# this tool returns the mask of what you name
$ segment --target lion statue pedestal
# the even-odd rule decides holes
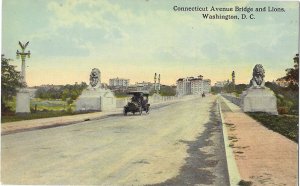
[[[276,115],[278,115],[277,108],[276,96],[274,94],[270,89],[266,88],[250,88],[243,92],[243,93],[241,97],[242,98],[242,102],[241,106],[244,112],[264,112]]]
[[[16,97],[16,113],[19,114],[24,114],[32,112],[30,110],[30,93],[28,89],[24,88],[23,88],[19,90]]]
[[[273,91],[263,85],[265,84],[264,80],[264,74],[265,72],[262,65],[259,64],[254,67],[253,72],[253,77],[250,82],[251,87],[244,91],[242,95],[241,96],[241,107],[244,112],[264,112],[276,115],[278,115],[277,106],[277,102],[276,97],[273,92]]]
[[[82,93],[79,97],[76,102],[76,111],[80,112],[95,111],[103,111],[112,110],[116,108],[116,99],[114,95],[111,91],[111,90],[101,87],[100,74],[101,76],[100,70],[95,68],[91,71],[90,78],[90,84],[88,88],[82,92]]]

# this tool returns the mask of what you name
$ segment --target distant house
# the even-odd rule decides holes
[[[109,79],[109,87],[114,90],[119,89],[125,90],[127,89],[129,85],[129,81],[130,81],[129,79],[119,78],[118,77],[116,78]]]
[[[199,95],[209,93],[211,90],[211,80],[209,79],[203,79],[203,76],[201,75],[196,78],[192,77],[183,78],[179,78],[176,82],[177,86],[176,90],[176,94],[180,96],[185,95]]]
[[[136,83],[135,85],[138,91],[150,91],[154,88],[154,84],[150,82],[146,82],[145,81],[141,82],[136,82]]]

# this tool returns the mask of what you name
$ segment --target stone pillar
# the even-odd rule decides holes
[[[30,113],[30,94],[28,90],[29,89],[24,88],[22,90],[21,88],[17,94],[16,101],[16,113]],[[19,44],[21,48],[21,52],[20,53],[17,49],[16,55],[17,53],[17,58],[21,57],[22,62],[21,67],[21,81],[27,88],[26,79],[26,65],[25,63],[26,57],[30,58],[30,51],[26,52],[25,51],[25,50],[29,43],[29,40],[26,44],[22,44],[19,40]]]
[[[25,83],[26,83],[26,76],[25,67],[26,69],[25,62],[25,56],[21,56],[22,60],[21,72],[22,82]]]
[[[156,93],[156,78],[157,74],[155,72],[154,81],[154,90]]]
[[[160,89],[160,75],[159,73],[158,80],[158,84],[157,93],[159,93]]]
[[[17,94],[16,99],[16,113],[19,114],[26,113],[30,113],[30,95],[29,91],[25,89],[21,89]]]
[[[235,86],[235,71],[233,71],[232,74],[232,82]]]
[[[233,71],[232,74],[232,79],[233,89],[235,92],[235,71]]]

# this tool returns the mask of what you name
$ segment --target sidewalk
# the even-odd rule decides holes
[[[292,186],[297,185],[298,165],[298,148],[296,143],[279,134],[268,129],[256,121],[246,114],[242,112],[240,108],[221,96],[220,99],[224,121],[223,121],[226,126],[228,136],[228,140],[230,141],[229,147],[233,152],[241,179],[242,180],[252,182],[252,185],[290,185]]]
[[[66,116],[48,118],[44,118],[31,120],[25,120],[14,122],[1,123],[1,134],[3,135],[20,132],[25,131],[54,127],[73,124],[89,120],[95,120],[116,114],[122,114],[122,109],[116,109],[115,111],[103,112],[98,112],[82,114]]]

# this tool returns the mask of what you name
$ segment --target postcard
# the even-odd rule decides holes
[[[216,186],[237,185],[298,185],[299,91],[299,1],[216,1],[194,0],[114,0],[2,0],[1,108],[1,183],[5,185],[163,185],[181,186],[190,185],[212,185]]]

